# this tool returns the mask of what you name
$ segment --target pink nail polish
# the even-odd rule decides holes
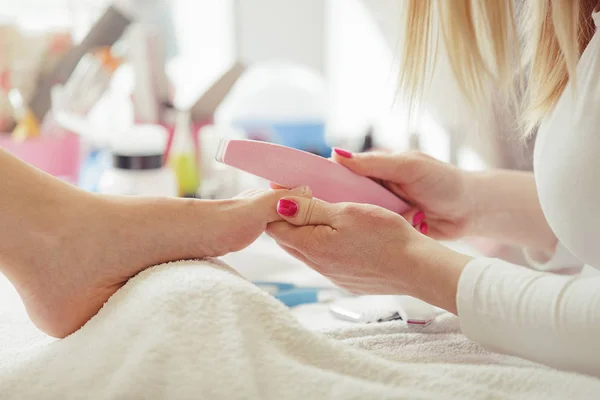
[[[420,211],[416,213],[413,218],[413,226],[416,226],[422,223],[425,219],[425,213],[422,211]]]
[[[342,149],[336,148],[334,148],[334,152],[340,156],[346,158],[352,158],[352,153]]]
[[[280,199],[278,203],[277,210],[277,212],[281,215],[285,217],[293,217],[297,214],[298,210],[298,206],[296,202],[292,200],[284,199]]]
[[[420,226],[419,231],[424,235],[426,235],[428,231],[428,224],[425,222],[423,222]]]

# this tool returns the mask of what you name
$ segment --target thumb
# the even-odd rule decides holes
[[[277,205],[277,213],[286,221],[294,225],[300,226],[309,225],[325,225],[332,226],[333,218],[335,214],[335,206],[326,202],[312,198],[294,197],[286,197],[280,199]]]
[[[402,154],[398,154],[379,152],[351,153],[347,151],[336,148],[334,148],[332,154],[332,159],[338,163],[358,174],[369,177],[399,183],[403,183],[404,179],[410,172],[410,167],[414,158],[408,153]]]

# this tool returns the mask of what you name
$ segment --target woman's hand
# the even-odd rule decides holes
[[[404,215],[407,220],[419,228],[421,232],[437,239],[457,239],[466,235],[470,229],[472,209],[469,180],[469,175],[463,171],[449,164],[441,162],[421,153],[412,152],[399,154],[376,152],[358,153],[354,154],[340,149],[334,149],[333,160],[359,174],[375,179],[390,190],[413,205],[413,209]]]
[[[529,172],[494,170],[482,172],[467,172],[420,153],[407,153],[397,154],[373,152],[354,154],[335,148],[332,156],[334,160],[357,173],[373,178],[413,205],[413,209],[404,215],[407,220],[432,237],[438,239],[457,239],[467,236],[487,237],[516,246],[537,250],[548,257],[553,254],[557,240],[547,222],[540,206],[533,174]]]
[[[460,273],[470,258],[454,252],[418,232],[402,217],[394,213],[375,206],[344,203],[332,204],[313,199],[294,197],[283,197],[278,204],[278,212],[285,221],[270,223],[266,231],[286,251],[350,292],[361,294],[408,294],[456,313],[455,295]]]

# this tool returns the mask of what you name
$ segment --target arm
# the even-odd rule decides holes
[[[270,224],[267,231],[288,252],[352,293],[365,294],[403,294],[410,295],[459,315],[465,334],[489,348],[558,367],[600,376],[600,301],[600,277],[591,278],[569,277],[537,272],[498,260],[474,259],[451,250],[432,239],[421,234],[403,218],[394,213],[374,206],[353,204],[331,204],[312,199],[290,197],[280,200],[278,211],[285,221]]]
[[[458,287],[457,304],[463,332],[470,338],[493,350],[518,356],[549,365],[560,369],[571,370],[600,377],[600,280],[600,276],[587,278],[562,276],[532,271],[498,260],[479,259],[470,263],[462,274]]]
[[[524,172],[497,170],[485,172],[468,173],[466,178],[471,211],[468,235],[490,237],[517,246],[535,249],[550,257],[556,247],[557,239],[547,222],[540,205],[533,174]]]
[[[529,270],[497,259],[476,259],[465,263],[465,259],[450,251],[426,243],[422,249],[416,249],[412,257],[421,264],[416,282],[426,282],[427,286],[415,284],[415,296],[459,315],[463,334],[491,350],[517,356],[565,370],[571,370],[600,377],[600,276],[588,278],[556,275]]]

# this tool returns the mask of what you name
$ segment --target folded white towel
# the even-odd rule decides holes
[[[49,342],[14,355],[10,363],[0,363],[0,394],[3,399],[43,398],[47,399],[98,398],[147,399],[303,399],[494,398],[553,399],[597,397],[600,392],[600,380],[535,366],[477,365],[448,363],[452,349],[440,349],[440,362],[424,363],[407,350],[406,360],[402,359],[403,339],[399,336],[392,342],[381,341],[382,354],[398,354],[390,360],[311,331],[303,327],[284,306],[221,264],[203,261],[174,263],[151,268],[133,279],[111,298],[100,312],[80,330],[64,340]],[[343,341],[351,342],[353,338],[346,336]]]

